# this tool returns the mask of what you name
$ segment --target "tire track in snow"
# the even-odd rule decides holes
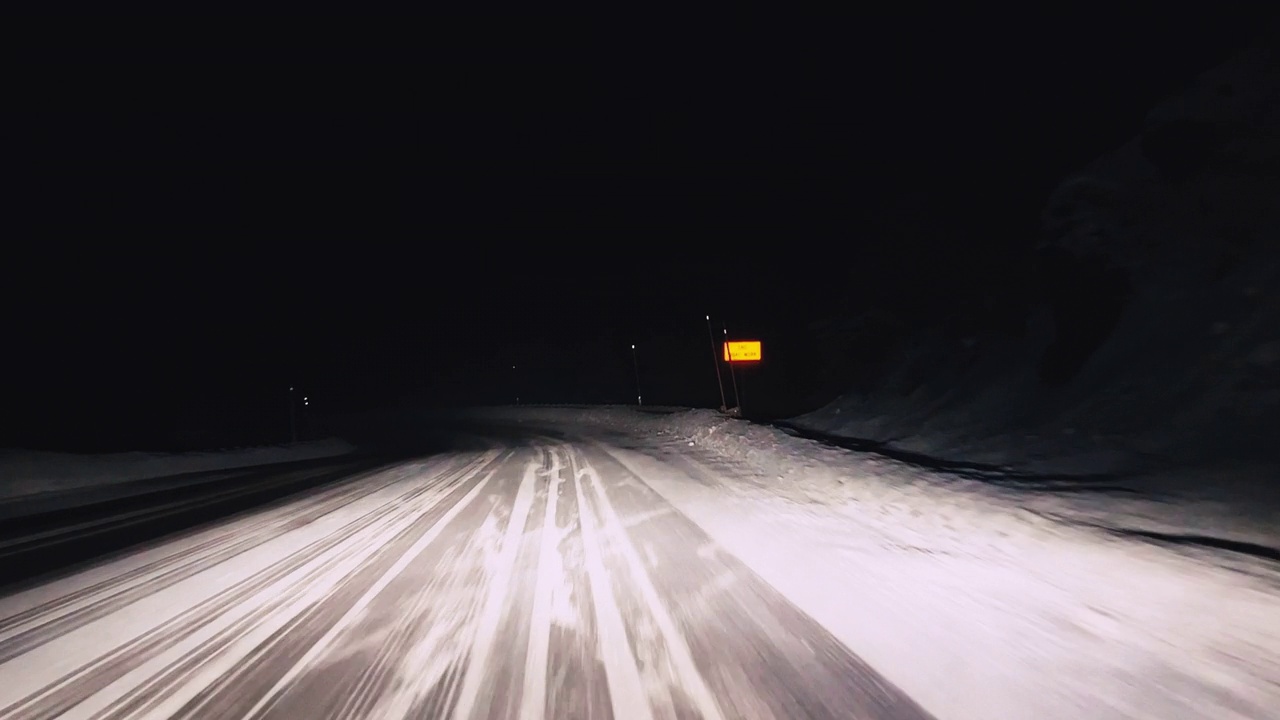
[[[194,497],[182,497],[162,503],[140,503],[131,509],[97,517],[91,517],[70,525],[59,525],[39,531],[0,540],[0,562],[6,562],[9,558],[114,531],[181,513],[260,493],[278,487],[291,485],[303,479],[318,479],[335,474],[332,469],[319,470],[307,469],[267,477],[263,482],[245,485],[238,484],[229,487],[201,488],[206,491]]]
[[[559,490],[564,481],[562,474],[564,467],[559,453],[552,449],[550,453],[551,466],[547,471],[547,493],[537,568],[537,576],[531,613],[529,642],[526,652],[523,682],[520,704],[520,720],[539,720],[547,716],[548,663],[551,631],[553,594],[556,590],[553,570],[557,572],[563,563],[559,555],[558,546],[564,535],[557,524],[558,498]]]
[[[657,474],[668,466],[645,466],[638,470],[622,462],[616,449],[596,445],[590,455],[599,473],[609,480],[610,503],[624,519],[634,543],[644,548],[651,576],[684,632],[694,659],[727,715],[756,718],[845,717],[890,720],[928,720],[929,714],[846,647],[831,632],[797,606],[678,509],[656,514],[652,509],[671,505],[650,483],[664,484],[670,493],[673,482]],[[757,526],[752,518],[740,518],[735,531],[752,534]],[[822,577],[813,577],[814,592],[821,592]]]
[[[395,679],[388,676],[403,640],[395,633],[417,627],[443,600],[434,578],[425,578],[416,573],[401,573],[331,645],[329,650],[273,699],[267,715],[289,718],[297,717],[318,718],[370,717],[370,703],[387,690]],[[456,485],[432,512],[420,519],[414,529],[407,531],[386,546],[374,562],[367,563],[341,589],[299,617],[297,622],[254,649],[253,655],[171,716],[177,719],[242,718],[341,618],[368,589],[480,482],[488,482],[487,476]],[[437,536],[430,546],[450,548],[462,515],[453,514],[443,534]]]
[[[498,640],[497,632],[507,601],[507,594],[517,555],[533,504],[535,482],[542,463],[532,460],[526,467],[519,487],[498,555],[491,570],[488,592],[473,642],[462,687],[453,716],[461,720],[468,720],[487,709],[487,699],[483,704],[479,700],[480,691],[489,673],[489,659]]]
[[[300,518],[317,517],[401,480],[405,475],[392,475],[385,470],[375,470],[351,476],[338,485],[313,494],[289,499],[279,506],[270,505],[228,517],[220,525],[166,538],[164,544],[149,548],[142,546],[126,556],[111,559],[80,574],[54,580],[7,597],[0,601],[0,643],[7,643],[21,627],[36,624],[47,625],[69,612],[83,609],[86,604],[103,602],[112,599],[109,595],[136,588],[138,581],[149,581],[162,575],[164,570],[200,559],[202,553],[223,547],[234,538],[266,540]],[[389,474],[382,483],[372,487],[364,487],[359,481]]]
[[[602,559],[595,521],[584,496],[581,477],[576,471],[572,473],[582,533],[586,567],[589,577],[598,635],[600,657],[603,663],[608,685],[613,717],[634,720],[650,720],[653,716],[649,701],[618,605],[610,587],[609,572]]]
[[[491,471],[465,495],[460,499],[389,568],[307,651],[245,714],[246,718],[258,717],[265,713],[280,694],[305,671],[315,663],[343,632],[350,628],[374,599],[419,555],[429,546],[450,522],[472,502],[494,475]]]
[[[254,517],[252,522],[191,538],[201,546],[112,563],[109,575],[84,573],[49,584],[82,594],[44,617],[45,623],[117,602],[121,609],[78,626],[79,647],[62,637],[63,654],[24,652],[0,668],[0,700],[39,690],[0,710],[0,720],[62,716],[70,720],[163,717],[185,720],[279,717],[324,720],[417,717],[514,719],[792,717],[922,718],[900,703],[878,704],[874,673],[714,542],[643,479],[607,453],[544,438],[531,448],[488,454],[435,475],[359,495],[337,492],[325,502],[354,505],[337,515]],[[218,561],[212,557],[250,539],[265,543]],[[148,581],[156,596],[122,602]],[[158,578],[200,566],[201,570],[170,582]],[[12,638],[40,624],[9,625]],[[130,628],[112,632],[116,620]]]
[[[0,620],[0,664],[54,638],[107,615],[125,606],[228,560],[291,529],[308,524],[355,501],[373,494],[405,478],[406,473],[391,473],[378,484],[368,487],[357,484],[362,480],[377,477],[380,471],[371,471],[348,478],[341,487],[329,489],[313,497],[305,499],[299,511],[291,512],[289,507],[268,510],[271,516],[253,522],[246,527],[218,528],[211,537],[154,560],[148,561],[107,578]],[[134,556],[110,564],[128,563]]]
[[[316,570],[318,577],[308,580],[309,585],[282,581],[281,585],[287,590],[282,599],[272,601],[271,605],[244,619],[238,628],[229,628],[218,641],[202,644],[198,653],[180,655],[185,669],[173,671],[174,678],[165,686],[156,686],[141,694],[150,695],[150,704],[140,710],[127,713],[117,712],[107,717],[119,718],[158,714],[171,718],[180,712],[204,718],[215,711],[207,707],[216,693],[205,690],[234,681],[237,669],[248,666],[244,659],[260,654],[269,647],[272,639],[280,640],[284,637],[280,631],[295,620],[331,601],[345,583],[402,543],[406,536],[412,537],[421,520],[485,468],[487,463],[478,461],[465,473],[440,487],[434,495],[424,500],[419,512],[411,508],[396,523],[385,528],[377,535],[362,538],[359,544],[345,549],[344,554],[357,556],[354,561],[343,559],[344,567],[333,570],[324,567]],[[271,598],[272,590],[266,589],[263,594]]]
[[[724,716],[714,695],[703,678],[694,661],[686,639],[670,615],[652,582],[642,560],[628,537],[623,524],[609,501],[598,473],[584,456],[571,453],[571,465],[576,479],[588,478],[602,517],[603,533],[609,537],[611,544],[625,564],[629,581],[637,589],[649,616],[656,625],[674,674],[673,680],[678,683],[689,701],[704,720],[723,720]]]
[[[334,720],[350,720],[369,716],[379,697],[380,692],[391,680],[399,663],[411,646],[414,628],[430,610],[433,603],[437,601],[434,591],[440,587],[438,583],[430,583],[423,591],[412,595],[409,602],[400,606],[401,612],[387,632],[388,639],[380,644],[374,656],[365,668],[360,671],[353,690],[333,715]]]
[[[385,500],[372,496],[365,499],[372,507],[348,522],[335,517],[328,527],[291,532],[294,541],[279,549],[265,545],[250,552],[262,556],[253,558],[261,567],[238,579],[230,586],[174,613],[164,604],[171,599],[161,592],[120,611],[130,611],[119,632],[127,633],[118,640],[106,639],[108,651],[60,676],[66,663],[62,656],[79,652],[76,647],[61,648],[78,633],[64,635],[0,666],[0,672],[11,667],[21,668],[21,681],[0,689],[0,699],[11,698],[0,711],[0,718],[55,718],[197,631],[258,592],[370,528],[403,515],[403,505],[443,485],[457,481],[489,456],[484,456],[458,470],[436,478],[407,494],[392,492]],[[128,637],[130,623],[154,614],[160,615],[161,621],[138,635]],[[81,632],[93,630],[113,616],[109,616],[82,628]],[[25,688],[40,688],[20,699],[14,696]],[[297,549],[281,558],[277,553],[292,545]],[[169,588],[181,597],[184,583]],[[203,576],[189,578],[187,585]]]
[[[457,515],[440,536],[401,571],[304,671],[277,695],[263,715],[270,718],[306,717],[321,720],[373,717],[448,717],[458,696],[493,560],[500,552],[503,532],[512,509],[528,450],[522,450],[500,467],[495,478],[469,508]],[[275,655],[267,661],[281,672],[295,662],[308,647],[302,646],[292,656]],[[254,702],[239,703],[233,699],[221,717],[241,718]],[[276,676],[250,692],[256,695],[267,690]],[[521,640],[502,634],[505,643],[518,648]],[[505,694],[488,685],[484,691],[500,697]]]
[[[70,720],[85,718],[108,720],[142,717],[170,717],[209,685],[233,669],[256,648],[308,608],[322,601],[379,551],[380,547],[408,528],[399,524],[389,524],[375,535],[362,537],[359,545],[339,546],[330,557],[317,559],[313,566],[302,568],[236,606],[217,621],[184,638],[177,644],[62,716]]]
[[[284,578],[275,577],[274,586],[258,587],[253,595],[243,597],[218,614],[206,618],[196,627],[180,635],[175,642],[144,657],[129,656],[133,666],[124,677],[119,677],[81,702],[90,708],[95,702],[107,712],[129,707],[163,692],[160,688],[182,687],[192,674],[208,670],[207,660],[216,656],[216,651],[234,642],[243,635],[271,619],[271,610],[280,607],[279,595],[287,598],[304,592],[317,576],[326,573],[335,565],[343,564],[350,555],[377,552],[379,537],[367,538],[368,532],[385,532],[406,526],[406,520],[415,513],[414,506],[410,505],[362,527],[353,542],[327,543],[320,558],[312,554],[302,567],[296,567]],[[427,485],[430,490],[446,487],[438,495],[413,492],[414,498],[427,497],[424,513],[447,493],[447,488],[459,480],[459,476],[447,476]],[[470,476],[472,472],[463,472],[462,479]],[[112,696],[118,699],[103,705]],[[168,666],[163,664],[163,658],[169,658]],[[132,684],[127,680],[128,675],[135,679]],[[77,706],[71,713],[81,711]]]
[[[513,574],[494,561],[502,556],[503,540],[510,525],[525,464],[512,457],[499,479],[492,483],[486,501],[454,522],[449,538],[437,540],[437,547],[416,559],[382,594],[335,654],[325,658],[326,671],[333,674],[334,684],[344,689],[328,697],[349,696],[341,713],[325,716],[334,720],[373,717],[446,717],[458,701],[475,643],[486,590],[492,587],[495,578]],[[323,675],[317,674],[296,687],[295,702],[304,697],[307,708],[323,706],[316,689]],[[480,699],[506,700],[509,693],[486,682]],[[505,607],[515,605],[522,577],[518,574],[503,597]],[[500,625],[498,632],[506,646],[518,647],[520,639],[502,631],[511,629]],[[490,675],[503,666],[501,653],[484,667]],[[299,713],[298,708],[283,708],[276,714],[287,718]],[[358,638],[368,638],[362,651],[352,641]],[[537,450],[533,464],[540,467],[542,452]],[[513,616],[504,610],[504,622],[510,622]],[[361,660],[370,665],[360,672]]]
[[[609,683],[601,651],[598,624],[586,558],[586,544],[573,476],[568,471],[566,454],[562,485],[563,495],[557,503],[556,521],[561,530],[553,558],[559,565],[555,567],[540,566],[537,573],[556,576],[552,583],[551,636],[547,676],[546,717],[567,720],[589,720],[612,717]]]

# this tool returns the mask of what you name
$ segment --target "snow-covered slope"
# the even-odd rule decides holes
[[[353,452],[353,446],[338,438],[287,445],[256,447],[210,452],[177,453],[173,454],[136,452],[88,455],[10,450],[0,451],[0,500],[10,500],[40,493],[91,488],[130,481],[204,471],[236,469],[285,462],[338,456]]]
[[[1280,125],[1280,60],[1271,49],[1252,49],[1200,77],[1185,92],[1153,109],[1141,136],[1064,181],[1047,203],[1044,235],[1038,246],[1037,295],[1022,333],[971,333],[944,326],[907,339],[873,382],[796,421],[801,426],[828,433],[870,439],[937,456],[1063,472],[1144,470],[1232,460],[1254,464],[1274,459],[1273,442],[1280,434]]]

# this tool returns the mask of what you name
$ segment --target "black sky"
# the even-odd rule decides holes
[[[46,22],[12,50],[19,78],[10,94],[10,243],[5,271],[9,370],[4,443],[73,446],[102,427],[161,428],[218,412],[279,407],[281,388],[296,382],[333,407],[373,406],[412,392],[450,402],[498,402],[520,391],[544,400],[627,400],[631,342],[662,349],[645,366],[683,364],[685,344],[705,342],[704,312],[760,335],[794,333],[811,319],[879,307],[928,311],[1001,271],[1031,244],[1045,196],[1062,176],[1136,135],[1146,108],[1243,44],[1263,12],[1243,4],[1121,16],[1116,10],[993,16],[908,15],[547,18],[533,15],[365,20]],[[671,392],[670,402],[709,403],[714,395]]]

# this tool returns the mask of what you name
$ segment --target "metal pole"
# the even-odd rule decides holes
[[[735,399],[735,406],[738,410],[738,414],[741,415],[741,403],[736,378],[736,374],[732,360],[729,364],[731,378]],[[727,342],[727,326],[724,326],[723,331],[725,341]]]
[[[631,348],[633,352],[633,362],[635,370],[637,393],[637,404],[642,406],[642,396],[640,382],[640,378],[638,366],[638,358],[635,344],[631,344]]]
[[[709,315],[706,318],[713,357],[713,364],[715,368],[718,386],[722,403],[720,407],[723,410],[727,410],[727,402],[724,391],[720,366],[720,355],[717,351]]]
[[[294,387],[290,386],[289,391],[290,428],[291,443],[297,443],[296,422],[296,415],[294,395]]]

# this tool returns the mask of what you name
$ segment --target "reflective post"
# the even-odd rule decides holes
[[[736,373],[733,362],[730,359],[729,365],[731,378],[735,400],[735,406],[740,416],[741,414],[741,405],[738,388],[736,380]],[[723,326],[724,341],[727,343],[727,326]]]
[[[722,375],[720,367],[720,355],[717,351],[709,315],[706,318],[713,359],[713,364],[715,368],[718,386],[722,403],[720,407],[722,411],[727,410],[727,403],[723,386]]]
[[[638,358],[635,344],[633,343],[631,346],[633,357],[633,363],[635,372],[637,395],[637,404],[642,406],[642,396],[640,382],[640,376],[638,366]]]

